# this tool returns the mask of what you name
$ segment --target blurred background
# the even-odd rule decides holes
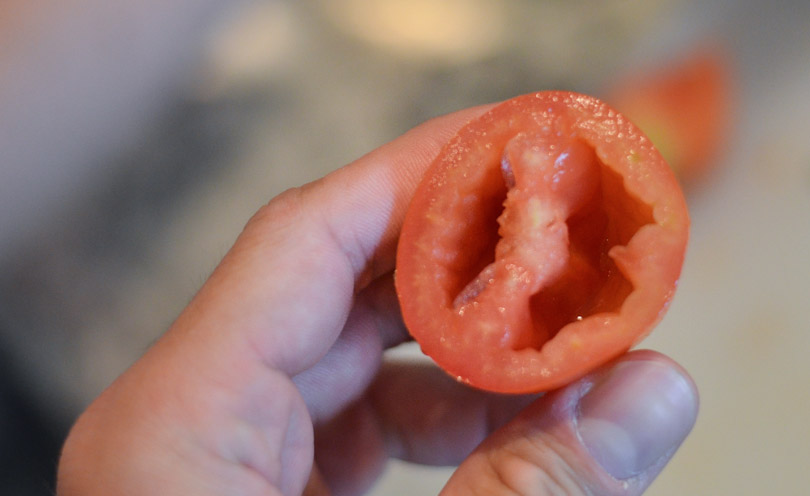
[[[718,91],[703,94],[699,108],[722,108],[715,149],[700,161],[701,174],[683,175],[693,221],[692,240],[679,292],[667,317],[644,345],[671,355],[692,373],[702,392],[702,412],[694,432],[649,493],[655,495],[804,494],[810,453],[810,320],[810,124],[810,3],[802,1],[566,0],[240,0],[178,0],[174,2],[78,0],[5,0],[0,13],[0,494],[50,495],[59,446],[75,416],[166,329],[220,259],[251,214],[275,194],[333,171],[432,116],[541,89],[571,89],[611,98],[631,75],[658,71],[710,52],[721,74]],[[449,475],[449,469],[429,469],[393,462],[372,495],[436,494]],[[688,120],[701,130],[699,113]]]

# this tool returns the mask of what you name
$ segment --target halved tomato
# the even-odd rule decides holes
[[[629,349],[650,331],[664,313],[675,291],[687,244],[689,220],[684,197],[670,169],[648,138],[623,116],[596,98],[567,92],[545,92],[513,98],[468,124],[445,146],[418,186],[405,218],[398,247],[395,281],[405,324],[424,352],[458,380],[486,390],[514,393],[539,392],[562,386]]]

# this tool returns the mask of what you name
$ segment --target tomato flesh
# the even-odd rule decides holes
[[[643,337],[661,317],[675,289],[688,235],[688,218],[682,194],[668,166],[646,137],[618,113],[592,97],[562,92],[546,92],[519,97],[502,104],[466,126],[441,152],[415,193],[404,222],[397,255],[396,284],[405,323],[426,354],[457,379],[483,389],[514,393],[542,391],[563,385],[622,352]]]

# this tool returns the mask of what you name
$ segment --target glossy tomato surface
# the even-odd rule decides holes
[[[685,253],[689,222],[685,201],[673,173],[648,138],[623,116],[594,97],[565,92],[543,92],[510,99],[468,124],[444,147],[418,186],[405,218],[398,247],[395,281],[404,321],[423,351],[458,380],[486,390],[514,393],[545,391],[562,386],[629,349],[650,331],[664,313],[675,291]]]

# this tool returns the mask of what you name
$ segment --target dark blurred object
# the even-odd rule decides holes
[[[49,421],[65,429],[79,412],[170,323],[192,292],[182,293],[160,307],[165,292],[157,283],[144,289],[159,300],[145,311],[162,322],[144,327],[136,317],[117,317],[132,300],[123,295],[132,281],[146,280],[155,271],[168,271],[165,267],[154,267],[155,246],[172,210],[198,189],[204,189],[226,169],[231,152],[238,148],[240,131],[252,122],[253,109],[265,107],[249,95],[242,99],[224,99],[208,102],[187,100],[176,103],[141,146],[112,159],[119,162],[109,168],[116,172],[98,180],[102,187],[90,194],[79,206],[58,215],[59,222],[41,227],[39,235],[0,270],[0,340],[3,352],[9,356],[0,380],[7,375],[16,378],[15,389],[25,391],[25,402],[42,405]],[[110,342],[121,343],[120,347],[110,346]]]
[[[6,495],[25,496],[54,495],[56,466],[62,441],[65,434],[62,428],[52,424],[42,409],[46,406],[37,402],[27,392],[19,378],[9,366],[7,356],[0,356],[0,436],[0,494]]]

